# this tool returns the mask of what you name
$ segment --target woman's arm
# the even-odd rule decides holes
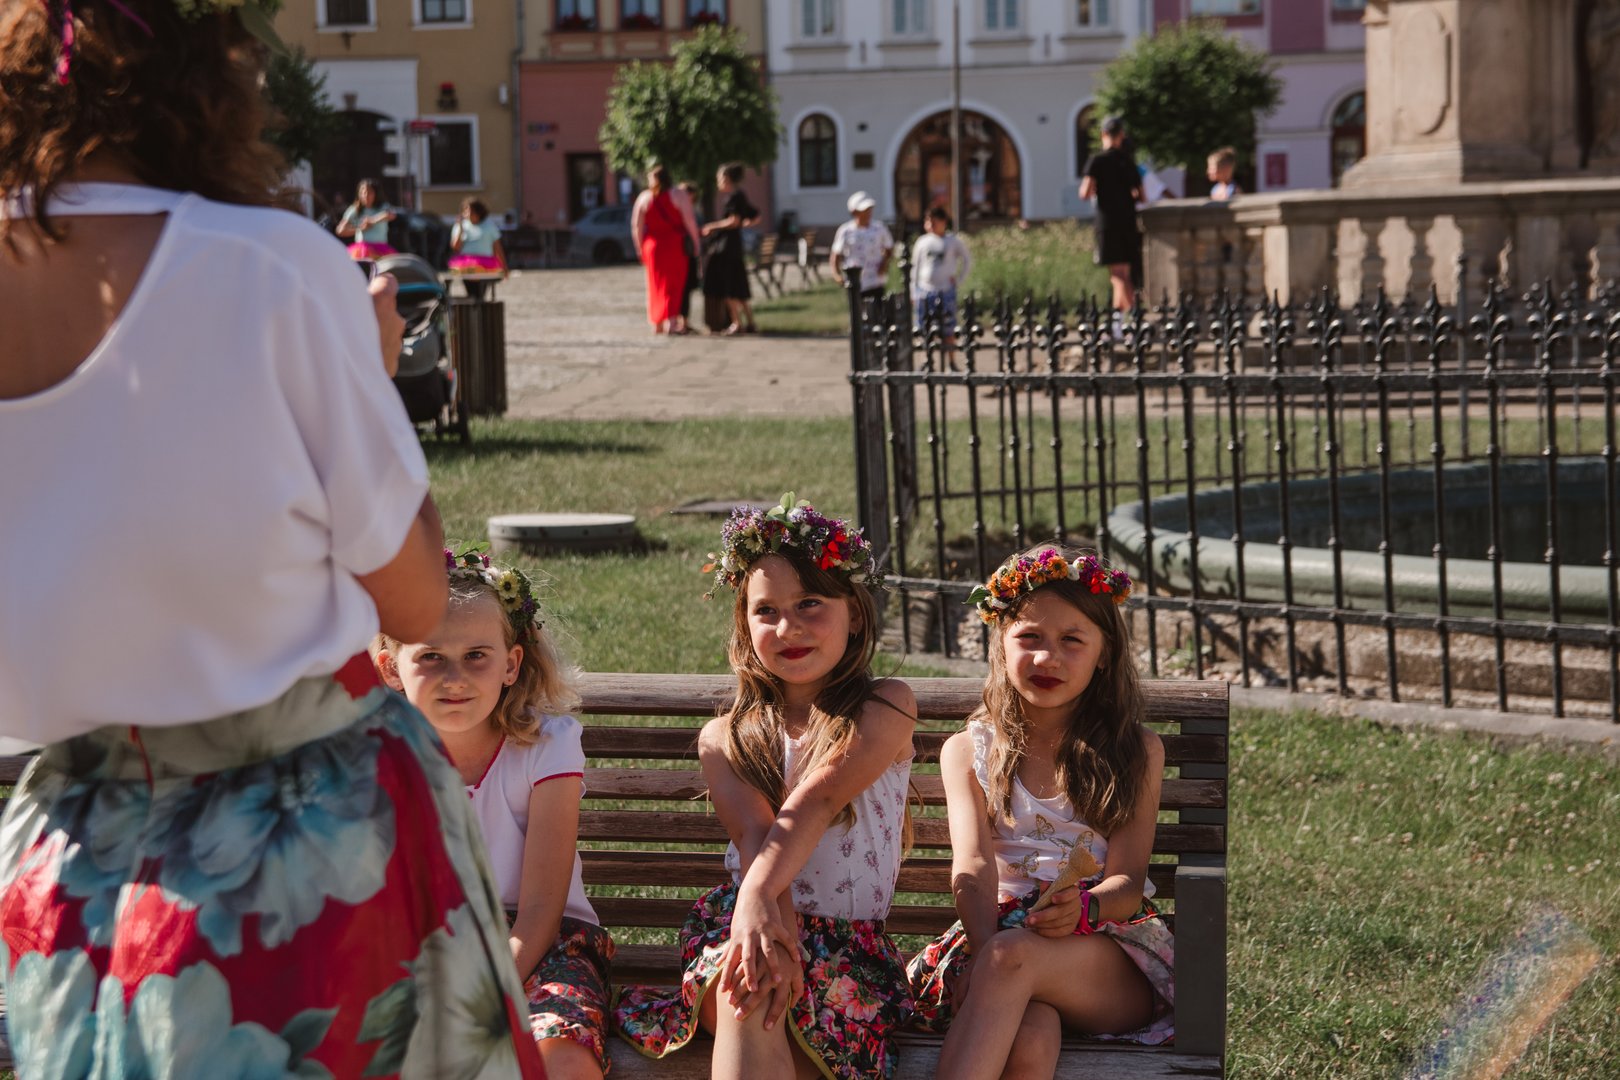
[[[1108,849],[1102,880],[1089,891],[1099,906],[1099,920],[1124,920],[1135,914],[1141,906],[1156,827],[1164,767],[1164,750],[1162,741],[1156,733],[1144,727],[1141,731],[1146,753],[1144,781],[1131,820],[1108,837]]]
[[[356,213],[352,205],[343,212],[335,232],[338,237],[347,239],[353,237],[356,232]]]
[[[442,524],[430,493],[425,497],[400,549],[390,561],[378,570],[356,577],[359,583],[372,598],[377,609],[382,632],[400,641],[423,641],[431,634],[443,617],[448,597],[448,582],[444,569]]]
[[[1084,200],[1089,200],[1095,197],[1095,180],[1088,174],[1081,179],[1079,190],[1079,197]]]
[[[528,808],[528,826],[523,855],[517,915],[510,932],[509,942],[520,979],[526,980],[557,940],[571,882],[577,843],[582,782],[579,778],[566,776],[542,781],[531,790]]]
[[[461,222],[458,220],[452,228],[450,240],[450,248],[453,253],[459,254],[462,250],[463,242],[462,229]]]
[[[637,196],[632,208],[631,221],[633,243],[639,258],[644,233],[645,217],[650,197],[648,191],[644,191]]]
[[[697,222],[693,205],[689,196],[682,190],[676,187],[672,194],[672,198],[678,210],[683,226],[692,242],[694,251],[700,246],[701,236]]]

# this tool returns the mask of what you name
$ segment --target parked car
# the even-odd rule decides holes
[[[612,265],[637,259],[631,227],[631,207],[626,204],[594,208],[572,225],[573,235],[570,246],[570,260],[578,264]]]

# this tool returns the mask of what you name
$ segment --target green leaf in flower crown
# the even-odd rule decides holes
[[[238,9],[239,17],[244,29],[261,42],[275,56],[284,56],[289,54],[289,50],[274,28],[271,13],[256,0],[249,0]]]
[[[986,586],[980,585],[970,592],[965,603],[975,605],[983,602],[988,599],[992,595]]]

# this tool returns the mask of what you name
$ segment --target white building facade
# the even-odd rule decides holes
[[[1272,54],[1285,85],[1284,105],[1258,129],[1254,189],[1325,187],[1333,183],[1335,155],[1351,155],[1353,130],[1335,127],[1335,112],[1353,112],[1364,80],[1359,0],[766,0],[769,81],[779,95],[784,134],[775,173],[776,205],[810,228],[844,221],[848,194],[863,189],[876,200],[878,217],[915,226],[930,205],[951,206],[950,112],[952,105],[953,12],[959,12],[962,155],[957,174],[965,223],[1089,216],[1076,191],[1096,113],[1094,100],[1105,66],[1144,33],[1192,17],[1220,17],[1231,33]]]

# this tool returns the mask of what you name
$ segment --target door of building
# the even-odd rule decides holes
[[[393,160],[385,146],[386,130],[395,127],[392,118],[371,111],[349,110],[337,114],[343,126],[323,144],[311,162],[312,187],[318,215],[334,208],[338,214],[356,198],[357,185],[361,179],[371,179],[378,183],[383,199],[395,206],[406,206],[400,178],[384,175],[386,166]]]
[[[606,200],[606,171],[604,157],[601,153],[569,153],[566,158],[569,222],[575,222],[591,210],[604,204]]]

